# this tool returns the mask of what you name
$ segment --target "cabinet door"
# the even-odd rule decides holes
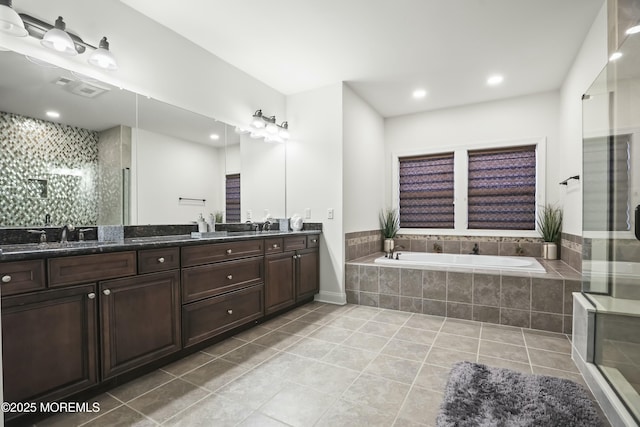
[[[173,271],[100,282],[99,286],[101,315],[102,369],[103,378],[115,376],[179,350],[181,343],[179,277],[178,271]]]
[[[22,296],[6,297],[2,299],[2,356],[4,387],[4,401],[17,402],[35,399],[42,401],[51,401],[65,397],[89,387],[97,382],[96,335],[96,302],[95,285],[91,284],[60,290],[38,292]]]
[[[296,261],[296,255],[293,251],[280,254],[269,255],[265,257],[265,314],[269,314],[291,305],[295,303],[295,286],[294,265]]]
[[[319,252],[317,248],[298,251],[298,256],[296,268],[296,299],[299,300],[310,297],[319,292]]]

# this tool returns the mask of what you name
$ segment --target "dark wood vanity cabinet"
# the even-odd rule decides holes
[[[2,301],[2,327],[4,400],[8,402],[33,401],[53,401],[90,387],[98,382],[96,351],[97,347],[96,284],[90,284],[63,289],[39,292],[16,296],[4,297]]]
[[[100,320],[102,368],[102,378],[106,379],[130,370],[180,350],[181,344],[180,293],[179,271],[173,271],[148,274],[127,278],[99,282],[100,306]]]
[[[277,242],[272,243],[272,253],[265,257],[265,314],[270,314],[288,307],[303,299],[311,297],[319,291],[319,236],[315,235],[288,237],[283,239],[281,253],[274,253]],[[269,243],[265,247],[270,248]]]

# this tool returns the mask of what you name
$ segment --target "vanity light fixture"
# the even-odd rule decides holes
[[[262,110],[256,110],[253,116],[249,126],[250,137],[256,139],[264,138],[265,142],[283,142],[289,139],[290,136],[288,128],[288,122],[285,121],[277,125],[275,116],[265,116],[262,112]]]
[[[0,32],[17,37],[25,37],[28,33],[22,20],[16,11],[12,7],[12,0],[0,0]]]
[[[210,135],[210,139],[216,141],[220,139],[220,136],[217,134],[214,133]]]
[[[0,0],[0,31],[15,36],[30,36],[40,40],[42,45],[57,52],[71,56],[84,53],[90,47],[93,51],[87,61],[92,65],[106,70],[115,71],[118,67],[115,58],[109,50],[109,44],[106,37],[101,38],[98,48],[85,42],[78,36],[66,31],[66,25],[62,17],[58,17],[53,25],[34,17],[23,13],[17,15],[11,7],[12,0]],[[11,15],[16,14],[17,22]],[[19,31],[21,27],[25,32]]]
[[[93,65],[107,70],[114,71],[118,69],[117,63],[114,56],[109,50],[109,43],[106,37],[103,37],[99,43],[99,48],[92,53],[89,58],[88,62]]]
[[[75,45],[69,34],[65,31],[66,27],[62,17],[60,15],[55,22],[54,27],[48,30],[44,35],[41,41],[43,46],[65,54],[70,56],[74,56],[78,54],[76,50]]]

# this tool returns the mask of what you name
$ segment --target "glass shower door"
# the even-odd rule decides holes
[[[595,330],[591,334],[594,340],[594,362],[615,391],[636,419],[640,421],[640,240],[640,225],[637,220],[637,208],[640,203],[640,35],[629,37],[621,47],[622,57],[609,63],[583,97],[583,290],[596,308]]]

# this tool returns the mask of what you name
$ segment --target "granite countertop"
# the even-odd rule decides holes
[[[55,242],[0,245],[0,262],[9,261],[17,261],[75,255],[82,255],[115,252],[129,250],[137,250],[163,248],[174,246],[186,246],[240,240],[246,240],[288,236],[320,234],[321,230],[305,230],[296,232],[274,231],[259,232],[253,231],[244,231],[234,232],[223,231],[208,233],[198,237],[199,233],[194,233],[195,238],[189,234],[126,238],[120,241],[104,241],[90,240],[81,242],[77,241],[62,243]]]

